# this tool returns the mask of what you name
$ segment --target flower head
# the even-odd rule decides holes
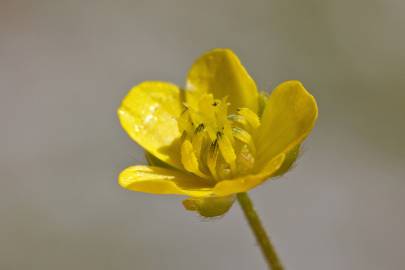
[[[267,179],[285,173],[296,159],[300,145],[312,129],[317,117],[317,106],[314,97],[308,93],[299,81],[288,81],[281,84],[274,89],[270,96],[258,92],[255,83],[244,68],[235,54],[230,49],[214,49],[200,57],[191,67],[184,90],[173,84],[165,82],[144,82],[132,88],[123,101],[118,111],[120,122],[130,137],[146,150],[150,166],[133,166],[126,169],[119,175],[119,185],[130,190],[158,194],[174,194],[190,196],[182,204],[189,210],[198,211],[201,215],[209,217],[224,214],[231,206],[234,200],[234,194],[252,189]]]

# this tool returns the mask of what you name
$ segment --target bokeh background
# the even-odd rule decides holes
[[[405,142],[405,34],[405,2],[401,0],[318,1],[314,0],[256,0],[248,1],[192,0],[36,1],[0,0],[0,270],[27,269],[37,270],[58,269],[129,269],[265,269],[265,264],[237,204],[222,218],[206,220],[182,209],[181,198],[173,196],[155,196],[122,190],[116,183],[117,174],[128,165],[144,163],[141,149],[121,130],[115,111],[128,89],[144,80],[166,80],[182,85],[187,71],[194,59],[206,50],[217,47],[230,47],[237,53],[261,89],[270,90],[283,80],[298,79],[317,97],[320,111],[319,120],[294,170],[279,180],[269,182],[250,193],[287,269],[403,269],[405,244]]]

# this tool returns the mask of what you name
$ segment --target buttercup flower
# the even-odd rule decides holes
[[[137,165],[127,168],[119,175],[119,184],[128,190],[158,194],[175,194],[189,196],[183,203],[186,209],[196,211],[205,216],[210,217],[224,214],[230,208],[234,201],[235,194],[250,190],[270,178],[285,173],[296,159],[301,144],[313,127],[317,117],[317,106],[314,97],[308,93],[299,81],[285,81],[274,89],[270,96],[258,92],[256,84],[244,68],[235,54],[230,49],[214,49],[201,56],[192,66],[188,74],[185,89],[167,82],[148,81],[140,84],[131,89],[118,110],[118,115],[122,126],[132,139],[145,149],[150,166]]]

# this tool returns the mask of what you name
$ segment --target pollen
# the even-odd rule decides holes
[[[228,179],[247,174],[251,172],[255,163],[256,148],[254,144],[253,137],[257,129],[260,125],[260,119],[253,111],[247,108],[240,108],[234,113],[228,115],[228,111],[230,104],[225,97],[220,100],[215,98],[210,94],[205,94],[200,99],[198,103],[193,106],[185,102],[183,111],[178,119],[178,126],[181,133],[181,160],[185,170],[207,180],[213,179],[216,181],[223,179]]]

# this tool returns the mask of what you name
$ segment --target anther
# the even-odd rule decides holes
[[[215,151],[218,147],[218,140],[217,139],[215,140],[211,143],[210,148],[211,151]]]
[[[182,110],[181,115],[182,115],[187,112],[189,108],[185,105],[184,104],[184,109]]]
[[[194,132],[196,134],[204,130],[205,128],[204,124],[202,123],[198,125]]]
[[[217,140],[218,139],[220,139],[222,137],[223,133],[219,131],[216,133]]]

